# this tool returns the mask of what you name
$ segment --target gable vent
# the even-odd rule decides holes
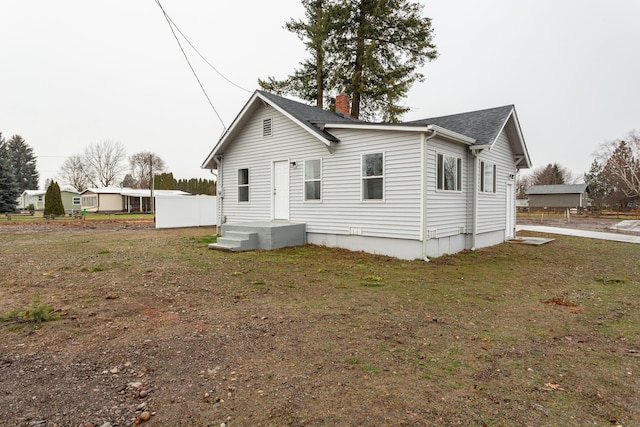
[[[266,118],[268,119],[263,119],[263,137],[271,136],[272,134],[272,119],[270,118]]]

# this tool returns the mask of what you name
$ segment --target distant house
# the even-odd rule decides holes
[[[338,112],[331,112],[261,91],[256,91],[205,160],[202,168],[218,170],[218,221],[223,224],[223,243],[226,227],[239,237],[237,227],[254,223],[304,224],[306,242],[411,259],[419,259],[497,244],[515,235],[515,175],[519,169],[529,168],[531,164],[515,109],[512,105],[403,123],[372,123],[349,118],[349,98],[342,93],[336,101]]]
[[[568,184],[546,185],[534,185],[529,188],[526,193],[529,198],[529,208],[574,208],[583,209],[590,206],[590,197],[589,199],[590,190],[587,184],[583,183],[581,184]]]
[[[115,188],[108,187],[103,188],[90,188],[81,193],[80,197],[81,209],[90,212],[152,212],[151,197],[151,191],[147,189]],[[169,195],[188,195],[190,194],[179,190],[154,190],[154,196]]]
[[[17,208],[22,210],[27,209],[29,205],[33,204],[35,210],[44,210],[45,202],[45,197],[46,191],[42,190],[24,190],[18,200]]]
[[[63,206],[66,212],[75,212],[80,211],[81,207],[81,198],[80,193],[70,190],[61,190],[61,195]]]

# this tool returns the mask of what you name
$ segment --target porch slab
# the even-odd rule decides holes
[[[556,240],[552,238],[533,237],[525,236],[519,236],[514,238],[507,240],[507,243],[525,244],[532,245],[542,245],[550,242]]]
[[[235,248],[227,247],[223,244],[213,244],[208,246],[212,249],[218,249],[238,251],[258,249],[265,250],[269,250],[292,246],[298,246],[306,244],[306,224],[302,223],[259,221],[255,222],[250,222],[231,224],[224,224],[221,229],[222,243],[224,243],[227,236],[236,236],[240,233],[247,234],[251,234],[258,237],[253,240],[253,244],[241,246]]]

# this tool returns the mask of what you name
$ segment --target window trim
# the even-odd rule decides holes
[[[250,176],[250,168],[237,168],[237,174],[236,172],[237,182],[237,203],[249,203],[250,201],[250,185],[251,181]],[[240,181],[240,171],[244,170],[248,171],[247,172],[247,183],[245,184],[241,184]],[[247,189],[247,200],[241,200],[240,197],[240,188],[244,188],[246,187]]]
[[[376,151],[374,152],[362,153],[360,157],[360,172],[361,194],[361,202],[368,203],[376,203],[385,202],[386,194],[385,188],[386,184],[386,153],[383,151]],[[376,155],[381,153],[382,157],[382,175],[366,176],[364,174],[364,160],[366,156],[372,155]],[[364,184],[365,180],[369,180],[372,179],[382,179],[382,193],[381,198],[377,199],[369,198],[365,199],[365,188]]]
[[[462,157],[445,153],[437,152],[436,155],[436,191],[440,192],[459,193],[463,191],[462,180],[463,182],[463,161]],[[444,189],[444,166],[446,157],[455,159],[456,163],[455,184],[455,189]]]
[[[81,204],[81,197],[79,196],[73,196],[72,199],[72,205],[76,206],[80,206]],[[77,203],[76,201],[77,199]]]
[[[322,186],[323,178],[323,163],[322,158],[314,158],[304,160],[303,181],[303,202],[318,203],[322,202],[323,198],[323,184]],[[320,195],[319,199],[308,199],[307,196],[306,186],[307,182],[319,182],[320,190]],[[307,179],[306,171],[307,169],[307,162],[315,162],[315,161],[319,162],[319,169],[320,175],[318,179]]]
[[[495,194],[497,191],[497,168],[496,164],[491,162],[485,161],[480,161],[480,192],[487,194]],[[486,183],[486,178],[485,173],[490,170],[492,174],[492,190],[487,190],[486,187],[487,181]],[[488,170],[486,166],[491,166]]]

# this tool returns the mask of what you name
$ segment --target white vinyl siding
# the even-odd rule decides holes
[[[461,234],[461,229],[468,230],[470,210],[468,208],[468,185],[462,185],[467,183],[468,168],[466,168],[468,148],[460,144],[453,144],[435,138],[427,141],[426,162],[426,212],[426,227],[427,235],[434,235],[438,238]],[[457,166],[456,178],[461,185],[460,191],[448,191],[438,189],[438,159],[439,155],[455,158],[460,167]]]
[[[505,131],[502,132],[490,150],[484,150],[480,155],[480,163],[491,164],[495,165],[495,176],[494,174],[495,187],[494,192],[484,192],[480,191],[478,195],[478,216],[477,220],[478,228],[477,233],[483,233],[505,229],[506,217],[506,183],[510,174],[515,174],[513,158],[513,153]],[[480,172],[478,178],[479,180],[478,185],[481,189]]]
[[[223,201],[223,214],[229,223],[269,220],[272,212],[271,169],[273,161],[286,160],[300,164],[306,159],[322,159],[321,203],[309,203],[304,201],[305,182],[303,166],[290,169],[290,221],[305,223],[307,232],[343,235],[348,234],[351,227],[359,227],[363,236],[420,239],[421,221],[421,164],[419,155],[421,151],[420,134],[413,132],[372,131],[341,129],[326,129],[339,139],[334,154],[330,154],[325,144],[295,123],[272,108],[262,106],[255,111],[224,153],[223,166],[223,183],[225,200],[237,201],[236,172],[238,168],[250,166],[251,176],[251,207]],[[362,167],[362,153],[384,153],[384,172],[385,203],[361,203]],[[276,138],[268,144],[264,143],[262,133],[262,120],[267,117],[272,118],[272,126],[278,130]]]

